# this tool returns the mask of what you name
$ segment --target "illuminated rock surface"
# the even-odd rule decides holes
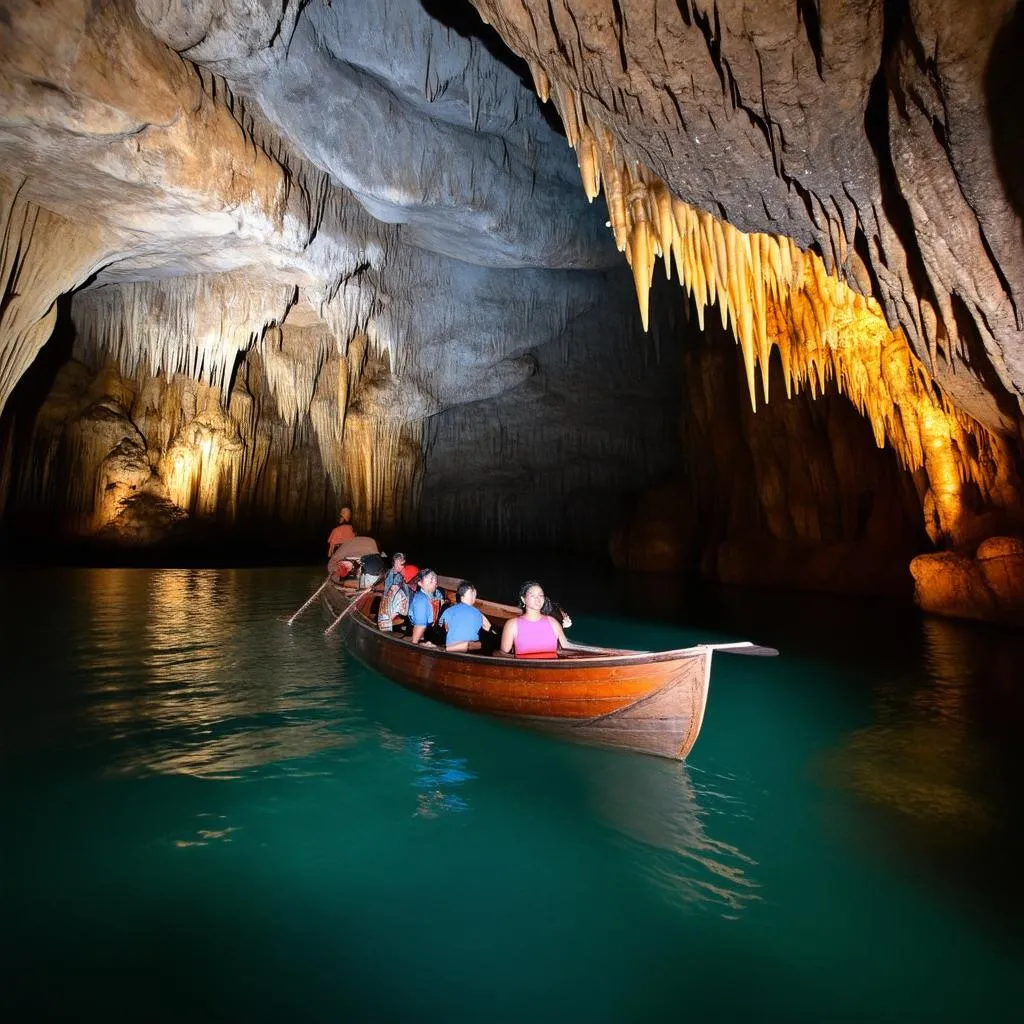
[[[0,407],[0,507],[11,535],[92,537],[144,547],[218,530],[220,535],[313,543],[345,500],[368,532],[507,544],[568,543],[637,569],[701,572],[726,581],[853,591],[909,590],[912,556],[918,597],[927,609],[1012,619],[1024,590],[1015,552],[983,557],[988,540],[1024,532],[1020,470],[1024,394],[1022,198],[1018,117],[1006,97],[1021,55],[1021,13],[1007,0],[984,6],[937,0],[860,7],[837,3],[616,3],[611,0],[474,0],[489,29],[467,4],[144,0],[8,4],[0,41],[0,227]]]

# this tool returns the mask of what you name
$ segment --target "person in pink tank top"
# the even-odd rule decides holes
[[[516,657],[555,658],[559,649],[575,649],[579,646],[567,640],[561,624],[552,616],[543,614],[545,599],[543,588],[534,581],[529,581],[520,588],[519,603],[523,610],[521,614],[506,621],[501,636],[500,651],[506,654],[514,653]]]

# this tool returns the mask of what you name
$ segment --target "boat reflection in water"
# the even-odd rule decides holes
[[[442,709],[441,716],[452,723],[452,730],[418,735],[402,710],[410,697],[399,690],[397,704],[377,703],[384,681],[376,677],[365,680],[374,693],[363,694],[377,723],[380,745],[402,755],[410,764],[415,801],[411,814],[432,818],[471,811],[480,803],[531,806],[540,819],[590,818],[618,835],[610,841],[637,845],[629,860],[670,901],[734,917],[760,898],[755,862],[734,845],[709,835],[707,818],[713,813],[719,822],[746,817],[746,811],[728,794],[729,782],[699,772],[706,781],[700,789],[693,782],[696,772],[682,763],[628,753],[603,751],[522,733],[516,728]],[[423,698],[410,699],[422,710]]]
[[[624,836],[649,848],[648,855],[636,859],[653,883],[674,901],[716,910],[728,917],[737,916],[750,904],[760,900],[759,884],[751,874],[757,863],[732,844],[710,836],[707,825],[708,810],[702,804],[713,804],[727,816],[744,817],[743,807],[733,806],[734,799],[713,786],[716,777],[697,772],[686,765],[652,758],[608,755],[587,766],[592,804],[606,822]],[[699,792],[693,781],[698,775],[707,779],[704,792]]]

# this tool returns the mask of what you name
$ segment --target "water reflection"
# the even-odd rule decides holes
[[[379,727],[377,731],[381,747],[399,755],[409,767],[412,775],[410,785],[415,792],[413,816],[423,818],[438,818],[444,815],[469,811],[471,806],[465,792],[465,784],[477,778],[477,773],[469,769],[467,757],[454,756],[431,735],[401,735],[385,727]]]
[[[895,660],[890,674],[874,688],[873,723],[850,734],[827,764],[833,781],[849,789],[887,818],[887,843],[893,849],[916,858],[933,870],[942,871],[961,888],[1005,921],[1010,905],[1024,913],[1024,891],[1016,881],[1024,853],[1024,815],[1019,794],[1024,781],[1018,741],[1024,722],[1024,691],[1019,687],[1024,660],[1024,636],[1019,632],[925,617],[920,624],[921,653],[909,666]]]
[[[194,837],[177,839],[172,842],[177,849],[197,848],[206,847],[218,842],[229,843],[233,841],[234,834],[240,831],[240,826],[226,825],[227,816],[222,814],[202,813],[198,815],[205,825],[196,829]]]
[[[279,591],[266,585],[268,574],[250,571],[186,570],[110,570],[82,574],[91,620],[75,659],[84,694],[90,698],[87,712],[106,740],[124,740],[124,751],[113,767],[120,772],[180,773],[203,777],[238,778],[253,769],[279,762],[304,760],[291,770],[308,774],[310,756],[351,744],[353,711],[347,704],[343,680],[324,677],[323,648],[277,622]]]
[[[467,759],[447,756],[448,752],[438,748],[433,739],[423,737],[409,741],[407,748],[415,754],[415,775],[412,786],[418,790],[415,815],[419,817],[435,818],[443,814],[463,812],[469,809],[469,804],[461,794],[461,787],[477,776],[467,769]]]
[[[1024,660],[1024,642],[1017,634],[926,617],[921,623],[925,671],[903,672],[898,668],[875,688],[874,723],[849,735],[834,766],[846,784],[864,798],[922,822],[955,824],[959,830],[986,833],[997,824],[1001,811],[992,783],[1000,774],[1000,745],[992,743],[992,733],[1009,729],[1015,733],[1024,721],[1021,691],[1013,683]]]
[[[713,907],[728,916],[734,916],[758,899],[758,883],[751,874],[757,863],[735,846],[709,834],[709,820],[713,815],[722,819],[747,817],[746,809],[738,798],[730,795],[730,781],[707,773],[696,773],[683,764],[651,758],[612,755],[594,760],[588,774],[592,803],[608,824],[630,839],[651,848],[651,854],[637,861],[653,883],[677,903]],[[695,777],[701,780],[699,788],[694,782]]]

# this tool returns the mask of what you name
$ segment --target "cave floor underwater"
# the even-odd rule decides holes
[[[457,567],[488,593],[511,595],[523,575],[536,573],[572,612],[574,640],[646,649],[747,636],[781,649],[778,659],[723,659],[716,665],[703,733],[686,764],[576,746],[507,727],[407,692],[362,667],[322,634],[323,613],[308,613],[289,630],[284,620],[319,583],[317,568],[8,570],[0,573],[4,621],[2,827],[3,1000],[15,1019],[424,1020],[955,1020],[1006,1017],[1022,998],[1024,813],[1021,809],[1024,639],[1019,632],[935,619],[885,602],[719,589],[649,589],[645,581],[541,562],[467,562]]]

